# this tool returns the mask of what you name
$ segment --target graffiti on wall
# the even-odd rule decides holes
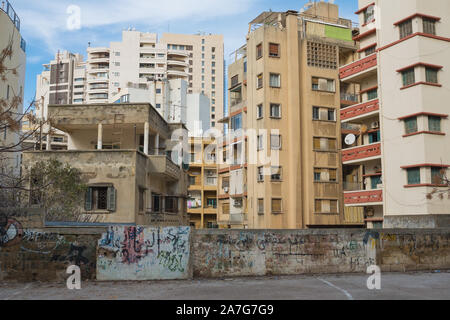
[[[23,232],[22,225],[17,220],[13,219],[7,219],[2,223],[0,225],[0,247],[12,246],[13,245],[19,242],[20,242]]]
[[[110,226],[107,231],[98,242],[97,267],[97,280],[148,280],[171,279],[185,279],[189,277],[190,236],[190,227],[177,227],[155,228],[139,226]]]

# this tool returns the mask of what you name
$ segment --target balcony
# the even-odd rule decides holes
[[[344,66],[340,68],[339,73],[341,81],[347,81],[358,82],[365,78],[369,76],[375,75],[377,72],[377,55],[376,53],[369,56]]]
[[[170,66],[174,66],[187,67],[190,65],[187,62],[175,60],[169,59],[167,61],[167,65]]]
[[[186,77],[187,79],[188,75],[186,72],[177,70],[167,70],[167,73],[169,77]]]
[[[373,144],[346,149],[342,150],[342,162],[345,164],[356,163],[358,162],[371,160],[377,157],[381,157],[381,142]]]
[[[181,175],[181,168],[174,163],[165,155],[150,155],[148,157],[150,161],[149,168],[149,172],[159,174],[171,180],[178,180]]]
[[[185,57],[189,57],[189,54],[185,52],[181,51],[173,50],[168,50],[167,54],[169,55],[167,56],[174,56]]]
[[[86,61],[90,64],[103,63],[109,63],[110,59],[111,58],[104,56],[106,57],[96,57],[88,59],[88,61]]]
[[[357,118],[361,118],[364,116],[371,116],[377,112],[379,111],[379,101],[380,100],[376,99],[367,102],[355,105],[345,108],[340,111],[341,117],[341,121],[349,120]]]
[[[383,200],[383,194],[382,190],[372,190],[368,191],[346,192],[344,194],[344,201],[345,205],[367,205],[382,204]]]

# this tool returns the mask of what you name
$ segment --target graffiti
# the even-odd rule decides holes
[[[0,225],[0,247],[12,246],[13,245],[19,242],[20,242],[23,232],[22,225],[17,220],[13,219],[7,219],[1,224]]]
[[[101,280],[127,280],[180,279],[188,277],[187,269],[190,251],[190,227],[176,227],[156,228],[137,226],[126,226],[116,227],[110,227],[98,242],[97,261],[97,277]]]
[[[183,255],[182,254],[178,255],[168,251],[161,251],[158,255],[158,259],[160,259],[160,264],[167,268],[171,271],[175,272],[176,271],[184,272],[184,268],[183,266],[182,259]]]
[[[89,259],[84,256],[83,253],[86,249],[86,247],[84,246],[77,246],[73,244],[70,244],[70,247],[69,252],[65,255],[61,255],[57,254],[53,255],[50,261],[71,262],[69,263],[74,264],[78,266],[84,265],[88,265],[89,263]]]

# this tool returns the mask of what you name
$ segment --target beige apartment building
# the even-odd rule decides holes
[[[22,37],[20,31],[20,19],[9,1],[4,1],[0,11],[0,52],[11,46],[12,53],[10,58],[6,57],[4,63],[7,70],[4,74],[5,79],[0,79],[0,98],[4,104],[1,109],[0,114],[4,112],[9,112],[12,114],[17,114],[17,120],[20,121],[21,114],[23,113],[23,104],[26,63],[26,43]],[[15,147],[20,140],[20,132],[13,131],[6,122],[0,121],[0,151],[4,148],[9,148],[13,147],[14,150],[20,150],[20,146]],[[0,163],[1,169],[16,174],[20,174],[20,167],[21,157],[20,152],[2,152],[0,158]]]
[[[341,118],[348,143],[343,145],[342,158],[344,170],[344,196],[345,206],[364,213],[368,227],[408,227],[431,228],[445,225],[450,213],[450,200],[447,196],[444,178],[449,172],[450,162],[449,113],[448,109],[450,76],[449,70],[450,14],[450,2],[437,0],[398,0],[394,1],[380,0],[360,0],[358,13],[361,26],[359,34],[353,38],[359,42],[359,49],[355,52],[353,61],[340,67],[341,88],[345,88],[342,94]],[[434,196],[428,196],[435,191]]]
[[[207,139],[200,137],[189,137],[190,152],[190,156],[188,176],[189,182],[187,204],[187,210],[189,217],[190,225],[196,229],[213,228],[218,228],[217,217],[217,184],[218,176],[216,158],[216,142],[212,139]]]
[[[34,162],[54,158],[62,162],[67,162],[73,167],[80,169],[88,185],[84,200],[83,214],[90,222],[107,223],[119,223],[145,225],[186,225],[188,221],[186,210],[187,184],[187,172],[171,160],[172,143],[170,138],[173,131],[184,127],[179,124],[168,124],[150,104],[141,103],[131,104],[110,104],[50,105],[48,114],[53,120],[54,127],[69,135],[68,150],[60,151],[51,150],[25,152],[23,156],[23,167],[30,167]],[[35,197],[34,193],[30,198],[30,204],[33,205]]]
[[[353,26],[352,21],[340,18],[337,6],[331,3],[320,2],[309,5],[301,14],[295,11],[281,12],[264,12],[250,23],[246,45],[238,51],[239,57],[229,68],[228,78],[229,88],[229,116],[222,120],[228,124],[230,131],[239,131],[219,146],[221,160],[228,159],[227,163],[219,165],[219,222],[230,227],[292,229],[336,226],[361,226],[365,223],[361,214],[344,210],[342,187],[342,167],[340,159],[341,138],[339,65],[356,47],[352,38]]]

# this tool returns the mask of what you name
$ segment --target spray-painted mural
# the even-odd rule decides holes
[[[111,226],[98,242],[97,267],[97,280],[152,280],[175,279],[186,279],[190,277],[189,259],[190,255],[190,227],[174,227],[158,228],[138,226]]]

